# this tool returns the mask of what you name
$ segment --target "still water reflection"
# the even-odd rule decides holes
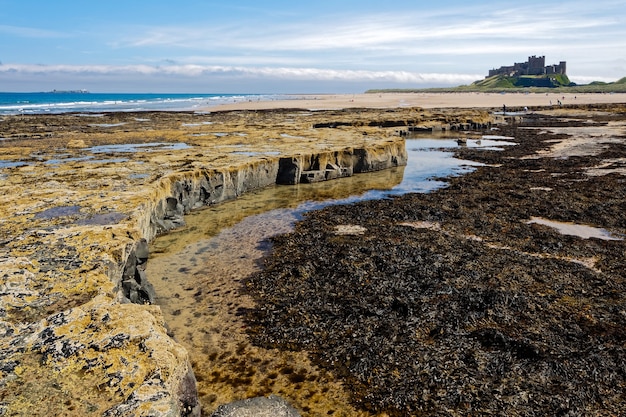
[[[270,187],[194,213],[186,217],[187,226],[153,241],[147,273],[157,292],[157,302],[161,307],[171,333],[189,352],[197,379],[203,414],[208,415],[220,404],[253,396],[275,394],[284,397],[300,410],[307,410],[312,415],[327,415],[333,409],[336,415],[363,415],[352,408],[340,381],[310,362],[306,352],[284,352],[264,349],[251,345],[245,332],[245,324],[240,315],[241,310],[254,307],[252,300],[240,290],[241,280],[259,270],[259,261],[268,245],[262,245],[270,236],[288,232],[303,213],[332,204],[342,204],[412,192],[428,192],[446,185],[440,178],[472,171],[477,163],[455,159],[451,152],[441,149],[459,146],[454,139],[407,140],[408,166],[320,183]]]
[[[263,218],[282,217],[285,221],[288,228],[307,211],[319,209],[329,205],[348,204],[365,200],[380,199],[392,195],[428,192],[445,186],[446,182],[440,179],[472,171],[480,163],[454,158],[452,151],[444,150],[459,146],[456,140],[448,139],[410,139],[406,141],[408,165],[376,172],[356,175],[327,182],[289,186],[271,186],[242,196],[235,200],[226,202],[194,212],[185,217],[186,227],[154,240],[152,253],[169,253],[176,252],[191,242],[209,238],[251,216],[261,216],[247,222],[263,222]],[[483,141],[485,147],[491,148],[495,140]]]

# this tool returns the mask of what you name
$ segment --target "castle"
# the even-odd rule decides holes
[[[538,57],[533,55],[534,56],[529,57],[527,62],[521,63],[516,63],[512,66],[503,66],[498,69],[493,69],[489,71],[489,74],[486,78],[496,75],[515,76],[528,75],[566,74],[566,62],[562,61],[558,64],[545,66],[545,56]]]

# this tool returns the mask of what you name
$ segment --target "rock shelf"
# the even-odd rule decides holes
[[[199,415],[200,409],[188,352],[169,336],[159,307],[151,304],[155,296],[145,272],[149,242],[157,235],[182,225],[188,211],[227,200],[272,183],[317,182],[406,163],[403,140],[392,127],[465,123],[491,124],[492,118],[486,111],[424,110],[408,108],[395,110],[353,110],[308,112],[298,110],[238,111],[215,113],[99,113],[97,124],[83,114],[7,116],[0,123],[0,208],[0,415]],[[341,123],[331,128],[312,127],[330,120]]]

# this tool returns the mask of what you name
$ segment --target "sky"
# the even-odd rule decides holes
[[[206,0],[103,0],[0,0],[0,91],[18,92],[85,89],[94,92],[267,93],[357,93],[376,88],[419,88],[463,85],[484,78],[490,69],[525,61],[532,55],[546,56],[546,65],[566,61],[569,80],[581,84],[597,81],[615,81],[626,76],[626,0],[567,1],[375,0],[317,0],[308,2],[293,0],[216,1]]]

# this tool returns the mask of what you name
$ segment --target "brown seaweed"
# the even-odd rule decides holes
[[[385,412],[391,415],[622,415],[626,413],[626,312],[624,262],[625,240],[608,241],[563,235],[551,228],[524,222],[533,216],[600,226],[622,235],[626,229],[626,178],[622,172],[589,176],[585,170],[609,160],[622,162],[626,151],[625,140],[605,144],[601,152],[560,158],[540,156],[558,140],[569,140],[569,136],[549,133],[549,126],[589,126],[589,120],[527,117],[523,123],[502,128],[502,133],[514,137],[518,145],[499,152],[458,148],[461,157],[490,164],[464,176],[450,179],[449,187],[427,194],[415,194],[328,208],[308,214],[292,233],[274,238],[272,254],[265,260],[264,269],[245,283],[259,307],[247,313],[255,343],[267,347],[308,351],[320,364],[342,376],[358,408],[374,413]],[[623,112],[595,116],[593,123],[601,125],[610,120],[624,120]],[[361,234],[336,234],[337,225],[359,225]]]

